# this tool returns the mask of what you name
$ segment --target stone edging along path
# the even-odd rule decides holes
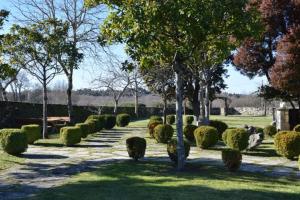
[[[0,200],[24,198],[36,193],[40,190],[60,185],[66,182],[68,177],[78,173],[95,169],[101,164],[105,164],[113,162],[118,162],[129,159],[126,149],[125,139],[132,136],[147,137],[147,132],[145,128],[118,128],[118,129],[96,133],[90,136],[75,147],[39,146],[31,145],[28,150],[24,155],[26,159],[25,163],[12,168],[8,170],[0,171]],[[289,176],[300,179],[300,173],[298,169],[298,165],[296,161],[290,161],[284,158],[278,157],[263,157],[243,155],[243,162],[240,170],[250,172],[261,173],[271,176]],[[198,162],[204,165],[211,165],[223,167],[220,150],[201,150],[196,147],[192,147],[190,153],[188,162]],[[147,138],[147,148],[145,158],[142,160],[163,161],[170,162],[166,152],[166,145],[162,144],[158,144],[152,139]]]

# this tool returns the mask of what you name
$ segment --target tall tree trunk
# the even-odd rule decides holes
[[[47,89],[46,78],[43,82],[43,139],[49,138],[48,137],[48,131],[47,116],[47,104],[48,100],[47,95]]]
[[[138,85],[136,79],[135,82],[135,113],[137,120],[139,118],[138,105],[139,101],[138,96]]]
[[[199,94],[200,87],[199,80],[196,79],[195,81],[195,85],[192,99],[192,104],[194,116],[195,116],[197,121],[199,120],[200,114],[200,109]]]
[[[163,123],[166,124],[167,114],[167,101],[165,97],[163,100]]]
[[[73,82],[73,75],[71,72],[67,78],[68,78],[67,98],[67,104],[68,112],[68,116],[70,120],[71,125],[72,124],[74,123],[73,114],[72,98]]]
[[[181,62],[179,57],[176,52],[176,54],[174,60],[174,70],[176,73],[176,122],[177,120],[176,127],[178,141],[177,146],[178,161],[177,168],[180,171],[184,169],[185,161],[185,152],[183,138],[183,120],[182,116],[183,112],[183,105],[182,107],[183,99],[183,92],[182,71],[182,67]]]
[[[207,84],[205,88],[205,113],[204,124],[209,124],[209,114],[210,116],[209,110],[210,106],[209,99],[209,85]]]
[[[201,124],[203,124],[203,120],[205,119],[205,103],[204,98],[205,100],[205,94],[204,94],[205,92],[203,88],[201,88],[200,91],[200,103],[201,107],[200,112],[201,120],[198,122]]]
[[[118,109],[118,100],[115,100],[114,110],[114,114],[117,115]]]

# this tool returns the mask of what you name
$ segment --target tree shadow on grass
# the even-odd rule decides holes
[[[69,157],[60,155],[48,154],[26,154],[28,153],[21,155],[18,157],[29,159],[65,159]]]
[[[252,156],[263,157],[280,157],[282,156],[278,155],[274,149],[262,148],[258,148],[256,149],[247,151],[242,153],[244,155]]]
[[[102,144],[104,145],[92,144],[77,144],[72,146],[73,147],[77,147],[81,148],[79,147],[83,148],[81,147],[96,148],[105,148],[112,147],[112,145]]]
[[[46,142],[37,142],[39,143],[35,143],[34,146],[38,146],[49,147],[62,147],[65,146],[61,143],[55,142],[56,143],[52,143],[48,142],[50,143]]]

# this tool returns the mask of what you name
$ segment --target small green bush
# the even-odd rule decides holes
[[[174,131],[174,130],[171,125],[165,124],[166,125],[160,124],[158,125],[154,128],[154,138],[155,138],[157,142],[162,143],[166,143],[172,138]]]
[[[4,129],[0,130],[0,136],[1,146],[4,151],[9,154],[14,155],[18,155],[26,151],[27,147],[28,147],[27,138],[26,134],[21,132],[21,130],[19,129]]]
[[[256,133],[264,133],[264,129],[260,127],[255,127],[256,131]]]
[[[280,131],[282,132],[278,132],[275,136],[274,141],[275,148],[278,154],[283,156],[289,159],[294,159],[294,158],[299,156],[300,154],[300,133],[295,131]]]
[[[144,138],[136,137],[131,137],[126,140],[127,152],[128,150],[129,157],[133,158],[136,162],[139,159],[144,157],[146,148],[146,140]]]
[[[161,121],[159,122],[163,123],[163,121],[162,117],[156,115],[150,116],[149,120],[150,118],[150,122],[151,120],[154,121]]]
[[[206,149],[215,145],[218,141],[218,132],[216,128],[209,126],[200,126],[202,127],[198,127],[194,132],[194,136],[196,141],[197,146],[203,149]]]
[[[105,123],[104,128],[108,130],[109,130],[113,129],[116,124],[116,118],[115,116],[110,114],[103,115],[105,116]]]
[[[157,125],[162,124],[162,121],[154,120],[150,120],[148,123],[147,128],[148,126],[148,130],[150,137],[154,138],[154,129]]]
[[[299,154],[298,163],[299,169],[300,171],[300,156]]]
[[[228,129],[223,133],[222,138],[225,144],[230,148],[236,150],[241,151],[247,148],[248,144],[249,136],[249,134],[245,129],[239,128],[235,129]]]
[[[93,119],[88,119],[83,123],[87,123],[88,124],[90,128],[89,129],[90,132],[88,133],[91,134],[97,132],[97,130],[96,126],[97,120]]]
[[[264,136],[265,135],[266,137],[266,135],[270,137],[273,137],[277,132],[276,127],[271,125],[267,126],[263,129]]]
[[[185,116],[184,117],[184,124],[187,125],[191,125],[192,124],[194,120],[194,116],[191,116],[187,115]]]
[[[295,126],[293,130],[297,132],[300,132],[300,124],[299,124]]]
[[[100,131],[104,128],[105,124],[105,116],[103,115],[91,115],[86,119],[89,120],[94,120],[95,124],[95,132],[98,131]]]
[[[218,133],[219,140],[223,139],[222,138],[222,135],[224,131],[228,128],[228,125],[225,123],[221,121],[215,120],[210,120],[209,125],[209,126],[213,127],[217,129]]]
[[[128,114],[118,114],[116,120],[116,122],[117,126],[122,127],[126,127],[130,122],[130,115]]]
[[[178,141],[177,139],[176,139],[172,139],[168,142],[167,147],[167,151],[170,158],[176,165],[178,161],[177,147]],[[185,153],[185,157],[186,159],[189,155],[190,149],[190,144],[186,141],[184,139],[184,147]]]
[[[167,115],[166,120],[167,124],[171,125],[175,123],[175,115]]]
[[[41,138],[41,127],[38,125],[33,124],[31,125],[23,125],[21,128],[21,132],[25,134],[26,134],[27,138],[27,142],[28,144],[32,144],[36,141]]]
[[[78,123],[74,126],[80,128],[81,132],[81,136],[82,138],[86,138],[88,135],[89,133],[90,135],[90,125],[87,123]]]
[[[65,127],[61,128],[60,133],[60,139],[62,143],[66,146],[72,146],[78,143],[80,143],[81,139],[81,134],[82,136],[81,129],[79,127],[75,127],[69,126],[70,127]]]
[[[188,141],[193,142],[195,141],[194,132],[198,127],[194,125],[186,125],[183,130],[183,133],[185,137]]]
[[[226,150],[222,150],[222,158],[223,162],[230,172],[231,171],[237,171],[240,167],[242,160],[242,156],[240,152],[240,151],[235,150],[231,149],[224,149]]]

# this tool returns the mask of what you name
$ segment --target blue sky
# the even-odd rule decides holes
[[[262,83],[266,84],[267,82],[266,78],[257,77],[251,80],[248,78],[240,74],[233,66],[229,66],[228,71],[229,77],[224,81],[229,87],[224,91],[231,93],[237,93],[248,94],[253,92],[257,90],[257,87],[261,85]],[[91,82],[96,76],[101,74],[103,69],[95,64],[89,60],[85,60],[81,65],[79,69],[74,73],[74,89],[87,88],[91,87]],[[0,9],[4,9],[8,10],[17,15],[17,13],[10,4],[10,0],[0,0]],[[122,45],[114,46],[112,49],[114,53],[123,58],[125,55]],[[54,80],[53,80],[52,84],[55,84],[55,82],[61,82],[65,80],[65,76],[59,76]],[[10,21],[4,26],[4,31],[8,31],[9,28],[12,23],[13,19],[10,18]]]

